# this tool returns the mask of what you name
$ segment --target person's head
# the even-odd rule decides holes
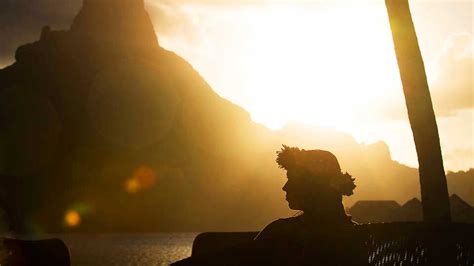
[[[332,153],[322,150],[306,150],[283,145],[283,148],[277,152],[277,162],[279,166],[287,171],[287,176],[288,180],[282,189],[286,192],[286,199],[291,209],[307,211],[315,211],[334,208],[341,205],[342,195],[351,196],[355,187],[354,178],[347,173],[342,173],[337,159]]]

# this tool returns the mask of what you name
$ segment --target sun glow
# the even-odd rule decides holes
[[[373,107],[393,92],[399,93],[400,83],[387,15],[383,3],[344,3],[317,4],[270,4],[263,7],[247,6],[225,10],[217,8],[211,11],[191,6],[183,9],[199,24],[204,37],[193,43],[193,49],[188,49],[175,39],[161,38],[162,45],[167,46],[181,54],[191,61],[206,78],[218,93],[242,106],[251,113],[253,120],[272,128],[279,128],[289,121],[297,121],[344,130],[360,123],[365,114],[369,120],[373,114]]]
[[[192,1],[176,5],[150,0],[166,14],[165,24],[162,17],[156,17],[155,22],[161,46],[175,52],[189,61],[218,94],[247,110],[254,121],[273,129],[279,129],[289,122],[294,121],[313,126],[333,129],[351,134],[360,142],[371,143],[382,139],[389,144],[394,159],[412,166],[417,165],[414,143],[408,121],[403,93],[386,8],[383,1],[360,0],[294,1],[264,1],[257,3],[209,4]],[[444,40],[458,30],[470,32],[466,16],[461,20],[438,20],[432,15],[444,10],[442,5],[424,5],[416,1],[411,4],[413,17],[430,84],[435,81],[437,59],[442,51]],[[465,127],[463,133],[470,134]]]
[[[368,106],[373,107],[371,103],[382,97],[390,87],[397,87],[397,69],[388,26],[375,11],[366,7],[355,10],[331,10],[316,16],[311,11],[280,9],[271,12],[257,23],[254,44],[253,64],[249,64],[249,82],[259,94],[250,109],[254,120],[272,127],[282,126],[287,120],[293,120],[343,129],[354,126],[354,121],[360,122],[360,117],[368,111]],[[275,119],[274,109],[283,109],[283,113],[278,116],[280,120]]]

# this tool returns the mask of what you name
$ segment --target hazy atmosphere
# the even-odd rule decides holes
[[[474,122],[473,67],[474,57],[472,1],[398,0],[219,0],[0,0],[0,265],[357,265],[474,265]]]
[[[360,143],[373,143],[380,140],[388,144],[392,157],[399,162],[413,167],[417,166],[416,155],[405,106],[385,9],[383,1],[215,1],[195,0],[171,1],[147,0],[146,4],[161,46],[180,55],[192,65],[219,95],[242,107],[250,113],[252,120],[276,131],[291,121],[351,134]],[[472,1],[436,1],[414,1],[411,6],[430,85],[435,111],[437,115],[445,166],[450,171],[467,170],[474,166],[473,127],[473,68]],[[38,40],[41,26],[49,25],[54,29],[67,29],[81,6],[81,0],[8,0],[0,2],[0,67],[13,63],[15,50],[19,45]]]
[[[145,11],[140,2],[129,11],[121,8],[122,3],[85,1],[90,4],[81,10],[82,1],[16,0],[1,2],[0,21],[1,28],[0,61],[6,67],[0,74],[0,112],[4,129],[0,135],[0,174],[22,178],[5,178],[7,186],[17,186],[21,191],[12,196],[26,205],[20,210],[33,215],[37,227],[47,230],[70,227],[86,231],[105,230],[158,231],[218,229],[253,229],[266,223],[271,216],[289,214],[281,189],[285,181],[285,173],[275,165],[275,153],[284,144],[309,149],[326,149],[336,154],[343,171],[348,171],[357,179],[355,196],[343,197],[346,209],[360,200],[393,200],[402,204],[420,195],[416,155],[386,11],[383,1],[316,1],[312,2],[254,1],[145,1]],[[419,1],[412,8],[437,118],[449,192],[473,204],[473,159],[472,17],[470,1]],[[242,221],[230,221],[229,214],[238,210],[247,213]],[[33,204],[21,194],[38,196],[41,200]],[[129,223],[140,217],[147,217],[146,222],[133,226]],[[149,217],[148,208],[160,210]],[[185,219],[191,215],[200,216],[198,220]],[[54,199],[57,204],[50,207],[47,202]]]

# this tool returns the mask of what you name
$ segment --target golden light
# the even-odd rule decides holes
[[[369,104],[382,98],[389,87],[396,87],[398,80],[395,58],[392,47],[389,29],[386,19],[376,14],[385,15],[384,10],[375,10],[359,4],[352,9],[342,8],[328,8],[325,13],[314,14],[314,10],[295,9],[295,10],[278,8],[264,16],[257,23],[257,34],[253,41],[255,52],[249,65],[249,82],[258,93],[259,102],[250,108],[254,120],[275,127],[282,126],[286,121],[293,120],[345,130],[360,122],[360,117],[375,106]],[[282,113],[274,112],[283,107]]]
[[[219,95],[242,107],[250,113],[252,120],[273,129],[278,129],[293,121],[321,128],[328,128],[353,135],[358,142],[372,143],[381,139],[389,144],[394,159],[414,167],[417,163],[411,130],[407,122],[405,102],[398,70],[387,13],[384,1],[360,0],[330,0],[318,1],[296,0],[290,1],[266,0],[251,4],[213,5],[203,5],[195,1],[185,1],[173,8],[168,5],[161,6],[172,21],[173,27],[157,27],[160,43],[165,48],[175,52],[189,61]],[[435,78],[437,60],[446,37],[454,33],[465,32],[473,15],[453,20],[443,20],[443,28],[438,26],[431,10],[426,9],[426,4],[412,2],[413,16],[430,82]],[[163,25],[161,16],[154,18],[158,25]],[[456,150],[464,150],[464,145],[456,145]],[[468,117],[462,124],[471,123]],[[468,130],[463,130],[464,134],[473,134]],[[150,1],[161,7],[158,1]]]
[[[296,3],[288,2],[256,6],[251,5],[230,9],[209,10],[189,7],[189,16],[200,22],[195,25],[199,31],[202,43],[189,41],[184,44],[166,36],[162,40],[162,44],[184,56],[199,70],[219,94],[242,106],[250,113],[253,120],[276,130],[289,121],[295,121],[347,131],[352,131],[355,126],[360,126],[363,119],[371,119],[379,113],[373,109],[384,108],[383,101],[393,101],[393,95],[401,94],[398,70],[385,7],[383,2],[355,1],[297,2]]]
[[[64,220],[66,226],[71,227],[76,227],[80,225],[81,221],[81,217],[79,213],[75,210],[69,210],[65,213]]]

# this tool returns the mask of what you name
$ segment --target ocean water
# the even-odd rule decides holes
[[[183,259],[191,255],[192,242],[198,233],[158,233],[156,234],[110,234],[92,235],[74,234],[53,236],[63,240],[70,249],[72,265],[164,265],[168,265],[173,262]]]

